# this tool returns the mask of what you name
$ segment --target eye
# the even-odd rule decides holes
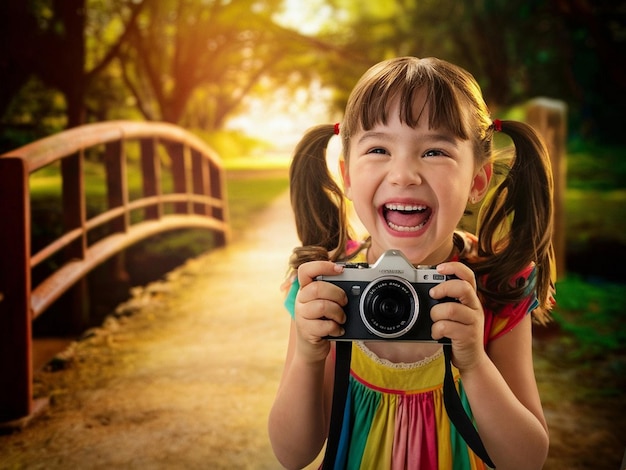
[[[366,152],[369,154],[379,154],[384,155],[388,154],[387,150],[383,148],[379,147],[375,147],[370,149]]]
[[[444,156],[442,157],[448,156],[448,154],[442,150],[436,149],[432,149],[427,151],[426,151],[423,156],[426,157],[435,157]]]

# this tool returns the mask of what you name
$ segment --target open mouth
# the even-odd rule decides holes
[[[412,204],[386,203],[382,209],[382,214],[388,226],[393,230],[401,232],[415,232],[423,228],[430,218],[433,209],[421,204]]]

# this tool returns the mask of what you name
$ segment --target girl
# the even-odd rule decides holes
[[[490,458],[498,469],[541,468],[548,454],[548,433],[534,376],[531,346],[531,314],[543,322],[552,303],[552,182],[547,153],[536,133],[522,122],[491,120],[477,83],[468,72],[441,59],[404,57],[381,62],[365,73],[349,97],[342,126],[324,125],[309,130],[297,147],[291,169],[291,198],[302,247],[295,249],[290,263],[296,272],[286,304],[293,317],[284,372],[269,419],[269,434],[276,457],[287,468],[301,468],[315,459],[328,437],[334,380],[335,344],[324,337],[342,337],[347,298],[341,287],[315,278],[342,272],[341,260],[374,262],[388,249],[400,250],[414,265],[435,265],[439,273],[457,277],[433,287],[429,294],[435,299],[450,297],[459,301],[439,303],[431,309],[432,339],[450,338],[457,390],[469,411]],[[468,448],[448,419],[442,397],[444,362],[441,343],[384,341],[353,342],[350,379],[336,468],[485,468],[485,464]],[[488,194],[494,171],[492,140],[494,131],[504,131],[512,140],[516,151],[508,170]],[[324,152],[329,139],[338,131],[343,143],[343,193],[328,173]],[[370,239],[355,247],[346,215],[344,197],[350,200]],[[477,237],[456,229],[468,205],[486,199],[479,215]]]

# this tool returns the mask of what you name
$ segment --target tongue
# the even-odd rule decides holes
[[[424,222],[429,217],[430,209],[422,212],[411,212],[389,211],[386,214],[386,221],[398,226],[409,227],[414,227],[418,226]]]

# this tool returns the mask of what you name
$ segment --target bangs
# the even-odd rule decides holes
[[[471,134],[468,130],[467,119],[465,109],[471,109],[467,99],[457,91],[458,70],[448,72],[440,67],[440,63],[427,59],[418,60],[398,60],[391,67],[389,62],[374,66],[363,78],[353,92],[353,99],[346,113],[349,121],[344,123],[351,133],[360,129],[369,130],[379,124],[387,124],[390,112],[397,100],[399,104],[399,118],[401,122],[413,128],[417,126],[426,108],[428,109],[428,128],[433,129],[444,128],[460,139],[467,140]]]

